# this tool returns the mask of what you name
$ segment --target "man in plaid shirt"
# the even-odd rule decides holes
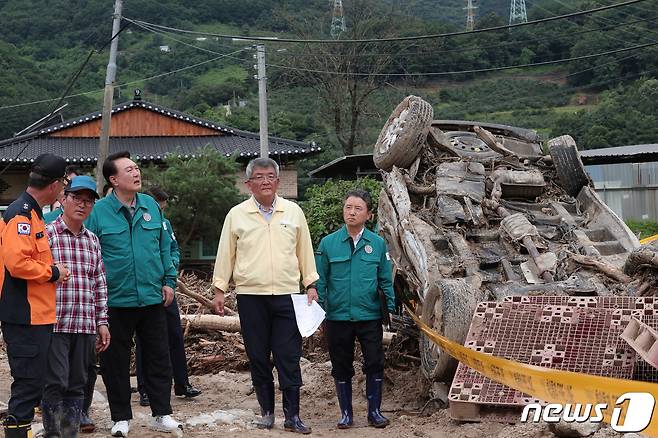
[[[101,248],[97,236],[83,226],[83,222],[87,219],[98,196],[95,190],[95,182],[90,176],[78,176],[73,178],[65,189],[62,215],[46,227],[53,258],[58,263],[65,263],[70,267],[71,275],[69,282],[58,286],[56,300],[57,319],[49,351],[45,385],[42,403],[44,431],[45,437],[75,437],[78,431],[88,368],[95,359],[95,352],[107,350],[110,340],[107,317],[107,290],[105,270],[101,255]]]

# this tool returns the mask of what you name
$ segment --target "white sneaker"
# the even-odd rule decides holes
[[[128,436],[129,428],[130,428],[129,421],[125,420],[121,420],[123,421],[119,421],[115,422],[111,429],[111,436],[116,437],[126,437]]]
[[[182,424],[173,419],[170,415],[163,415],[161,416],[152,417],[149,426],[152,430],[164,432],[171,432],[179,430],[183,428]]]

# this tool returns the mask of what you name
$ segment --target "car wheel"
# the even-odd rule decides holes
[[[465,281],[460,279],[451,280],[443,279],[428,291],[423,302],[421,317],[422,321],[428,325],[439,334],[459,344],[463,344],[469,329],[472,317],[478,301],[477,294]],[[449,381],[453,376],[457,366],[457,361],[430,340],[421,332],[419,340],[420,346],[421,367],[424,374],[430,381]]]
[[[416,96],[408,96],[397,106],[384,126],[374,147],[373,160],[378,169],[389,170],[394,166],[405,168],[413,163],[426,140],[433,117],[433,111],[432,106],[421,98]]]
[[[574,139],[568,135],[564,135],[549,140],[548,144],[551,156],[553,160],[558,177],[560,186],[571,196],[576,197],[582,188],[590,184],[590,179],[583,165]]]

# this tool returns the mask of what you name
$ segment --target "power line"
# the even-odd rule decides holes
[[[221,53],[192,44],[176,38],[170,35],[170,32],[168,32],[153,28],[147,25],[138,24],[136,23],[137,26],[143,29],[153,33],[157,35],[160,35],[171,40],[179,43],[183,45],[208,53],[221,55]]]
[[[432,34],[404,37],[396,37],[373,39],[347,39],[343,40],[323,39],[301,39],[270,37],[260,37],[219,34],[181,29],[165,26],[125,17],[123,19],[135,24],[143,24],[158,28],[175,32],[216,37],[220,38],[237,39],[248,41],[262,41],[276,43],[314,43],[331,44],[385,42],[406,41],[432,39],[503,30],[524,26],[560,20],[594,13],[606,10],[627,6],[633,4],[642,2],[648,0],[628,0],[628,1],[620,3],[567,14],[539,19],[526,22],[480,29],[476,29],[472,31],[461,31],[438,34]]]
[[[191,65],[170,71],[145,78],[140,79],[116,85],[115,87],[124,87],[138,83],[145,82],[162,77],[198,67],[218,60],[241,52],[248,49],[243,48],[227,54],[222,54],[219,56]],[[38,104],[52,102],[57,100],[60,98],[54,98],[52,99],[47,99],[36,101],[10,105],[0,106],[0,110],[15,108]],[[63,97],[66,98],[78,97],[91,94],[103,92],[103,88],[94,90],[65,96]]]
[[[590,17],[592,21],[603,24],[608,23],[617,23],[613,20],[605,17],[601,17],[593,18],[595,17]],[[559,0],[553,0],[556,4],[568,8],[571,6]],[[539,5],[535,5],[534,7],[545,12],[551,13],[553,12]],[[648,27],[644,30],[647,32],[654,33],[658,33],[654,30]],[[633,18],[638,18],[629,12],[626,16]],[[642,11],[649,12],[648,10],[644,10]],[[634,24],[631,22],[627,24]],[[650,11],[653,13],[654,11]]]
[[[625,52],[633,50],[637,50],[648,47],[658,45],[658,41],[625,48],[619,49],[593,54],[548,61],[515,65],[459,71],[441,72],[393,73],[367,73],[327,71],[308,69],[272,64],[267,64],[268,67],[322,74],[330,74],[348,76],[442,76],[464,74],[480,73],[498,71],[520,68],[524,68],[556,64],[591,58]]]
[[[146,25],[136,24],[138,26],[155,34],[160,35],[187,46],[211,53],[218,53],[211,50],[199,47],[176,38],[172,37],[169,32],[156,29]],[[572,33],[568,36],[573,36],[578,34],[604,30],[625,26],[639,22],[649,21],[654,19],[658,16],[647,18],[634,21],[623,23],[619,23],[615,25],[611,25],[606,28],[592,29]],[[462,49],[455,49],[435,51],[431,53],[444,53],[454,51],[483,50],[489,48],[497,48],[501,46],[526,42],[528,40],[522,40],[504,44],[481,47],[477,47]],[[318,55],[285,53],[285,51],[283,54],[290,56],[316,56]],[[604,64],[599,64],[599,66],[606,65],[620,61],[618,60],[614,60]],[[546,39],[529,39],[535,41],[551,41]],[[371,56],[371,54],[365,54],[363,55],[357,55],[357,57]],[[399,56],[408,56],[408,54],[399,53]],[[240,58],[230,56],[231,58],[242,61]],[[632,55],[623,59],[628,59],[637,55]],[[278,66],[275,64],[267,64],[276,67]],[[346,56],[355,56],[353,55],[343,55]]]
[[[587,29],[558,35],[554,39],[542,38],[533,38],[521,39],[492,45],[482,46],[459,47],[452,49],[440,49],[405,52],[401,49],[394,52],[367,53],[358,55],[344,54],[331,54],[332,57],[373,57],[384,56],[403,57],[413,55],[425,55],[429,54],[433,55],[454,52],[462,52],[503,48],[523,44],[530,42],[537,43],[548,42],[552,42],[563,39],[571,38],[578,35],[609,30],[644,22],[650,22],[658,18],[658,14],[651,17],[639,19],[633,21],[607,25],[603,27]],[[307,53],[297,53],[285,51],[277,54],[280,56],[305,57],[317,57],[317,54]]]

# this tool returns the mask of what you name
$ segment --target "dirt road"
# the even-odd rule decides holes
[[[302,389],[302,419],[313,428],[313,436],[338,436],[348,438],[419,437],[479,438],[489,437],[506,438],[553,437],[546,425],[509,425],[493,423],[486,424],[474,423],[466,424],[455,422],[449,418],[447,410],[434,411],[422,416],[416,414],[426,401],[423,395],[423,378],[415,371],[402,372],[394,370],[387,370],[383,407],[383,411],[391,420],[391,426],[381,430],[367,427],[363,377],[358,370],[354,382],[354,396],[355,426],[348,430],[339,430],[335,428],[338,412],[329,363],[312,363],[303,359],[302,369],[305,385]],[[204,391],[202,395],[195,399],[172,398],[174,416],[184,423],[184,437],[208,437],[212,436],[233,437],[262,437],[294,436],[283,430],[283,418],[280,395],[277,396],[277,420],[275,428],[270,431],[263,431],[253,428],[250,423],[258,409],[255,395],[250,394],[251,384],[248,372],[220,372],[214,375],[192,376],[193,384]],[[93,438],[108,437],[111,424],[109,410],[102,381],[98,379],[92,413],[99,429],[93,434],[79,436]],[[152,432],[146,427],[150,416],[150,409],[139,406],[136,393],[133,397],[133,410],[134,418],[131,424],[130,436],[142,438],[171,437],[172,435]],[[10,379],[6,357],[3,351],[0,355],[0,400],[8,400]],[[618,436],[606,429],[595,434],[593,438],[604,438]],[[35,430],[40,429],[40,425],[35,425]]]

